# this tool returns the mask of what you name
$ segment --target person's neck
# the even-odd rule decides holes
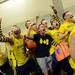
[[[71,23],[73,22],[69,20],[65,20],[65,22]]]
[[[21,37],[21,35],[20,34],[17,38],[16,36],[16,39],[20,39]]]
[[[58,30],[60,28],[55,28],[53,29]]]
[[[40,31],[40,35],[44,36],[45,34],[41,32]]]

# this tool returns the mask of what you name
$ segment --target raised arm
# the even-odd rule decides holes
[[[0,42],[10,42],[8,43],[13,44],[13,40],[12,37],[9,36],[9,37],[4,36],[2,32],[1,26],[2,18],[0,18]]]

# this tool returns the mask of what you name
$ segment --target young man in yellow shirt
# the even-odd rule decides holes
[[[29,60],[29,58],[26,56],[26,49],[24,49],[24,36],[21,35],[21,31],[20,28],[17,25],[14,25],[12,29],[13,36],[10,35],[10,36],[7,37],[4,37],[4,35],[3,34],[0,36],[0,41],[9,42],[12,47],[12,51],[15,59],[16,61],[16,67],[15,68],[16,68],[17,75],[29,75],[31,69],[34,69],[34,67],[32,67],[32,65],[34,66],[34,63],[31,60]],[[13,58],[11,58],[12,60]],[[31,67],[29,68],[29,67]],[[32,68],[30,69],[30,68]],[[11,42],[12,41],[12,42]],[[32,63],[33,63],[33,64]],[[32,65],[31,64],[32,64]],[[35,70],[36,70],[36,69]]]
[[[70,51],[72,57],[75,57],[73,56],[72,56],[74,52],[73,49],[72,45],[73,46],[71,43],[70,45],[71,41],[70,43],[71,39],[72,38],[69,38],[73,36],[70,36],[72,32],[73,30],[74,32],[75,26],[75,22],[74,24],[75,21],[74,16],[71,12],[67,11],[63,13],[63,16],[64,22],[60,27],[59,32],[63,34],[67,32],[69,33],[66,35],[65,36],[67,37],[67,41],[69,45],[70,48],[71,46]],[[75,63],[71,57],[69,61],[69,62],[72,68],[75,69],[75,66],[74,68],[75,64]],[[72,49],[72,50],[71,51],[71,49]]]
[[[64,12],[63,15],[64,23],[60,26],[59,31],[60,32],[63,34],[67,31],[70,32],[72,29],[73,27],[74,29],[75,25],[73,22],[74,22],[74,17],[72,13],[68,11]]]
[[[53,62],[53,71],[54,69],[53,75],[57,75],[56,74],[60,75],[62,69],[67,72],[67,75],[72,75],[73,73],[71,68],[68,62],[67,63],[67,58],[69,57],[66,58],[61,61],[59,61],[56,59],[57,63],[54,64]],[[58,21],[54,20],[51,22],[51,23],[54,29],[53,28],[52,32],[53,30],[52,35],[53,36],[57,46],[58,45],[59,45],[61,41],[66,37],[64,36],[68,34],[67,33],[65,34],[61,34],[59,31],[60,23]],[[54,57],[56,58],[56,56]],[[56,46],[55,45],[55,47],[56,47]],[[54,61],[54,58],[53,59]],[[65,67],[65,65],[66,65],[66,66]]]
[[[27,57],[26,52],[25,46],[24,43],[24,36],[21,35],[21,31],[19,27],[15,26],[14,25],[12,32],[13,30],[13,37],[14,35],[13,40],[14,43],[13,48],[13,52],[15,57],[16,63],[16,67],[17,75],[29,75],[31,71],[32,73],[32,71],[35,72],[36,70],[36,66],[34,66],[35,62],[32,62],[34,61],[28,58],[30,57]]]

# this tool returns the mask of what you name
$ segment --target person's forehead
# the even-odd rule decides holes
[[[42,22],[44,23],[48,21],[44,20]]]
[[[40,27],[40,28],[45,27],[45,26],[41,24]]]
[[[17,27],[13,27],[12,30],[13,31],[19,30],[19,28]]]
[[[27,24],[31,23],[32,22],[28,21]]]
[[[54,19],[53,24],[55,23],[59,23],[59,22],[55,20]]]
[[[66,15],[73,15],[73,13],[71,12],[67,12]]]
[[[54,20],[53,23],[56,23],[58,21]]]

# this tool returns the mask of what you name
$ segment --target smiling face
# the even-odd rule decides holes
[[[20,35],[21,31],[19,27],[15,26],[13,26],[12,30],[14,37],[18,38]]]

